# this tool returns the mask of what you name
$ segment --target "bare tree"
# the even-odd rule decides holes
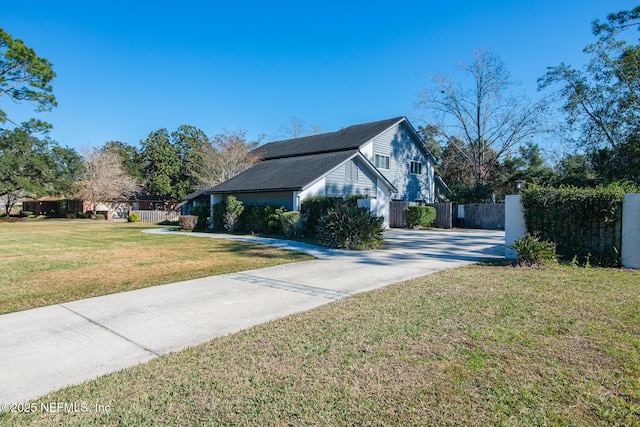
[[[199,187],[211,187],[235,176],[259,161],[259,157],[252,152],[260,143],[247,141],[245,130],[239,129],[232,131],[224,129],[222,133],[215,135],[204,143],[196,152],[193,160],[188,166],[189,172],[195,179]]]
[[[4,205],[6,215],[9,216],[17,202],[18,202],[24,198],[24,190],[18,190],[16,191],[8,191],[4,194],[0,196],[0,204]]]
[[[279,129],[280,135],[282,138],[289,139],[297,138],[305,136],[314,135],[320,134],[322,131],[321,127],[317,125],[308,125],[300,119],[296,118],[291,118],[289,123]]]
[[[97,204],[110,201],[122,200],[128,198],[141,188],[134,178],[124,170],[121,157],[115,152],[106,150],[93,148],[88,151],[84,157],[84,170],[80,188],[79,195],[82,199],[90,202],[93,213],[95,214]]]
[[[476,50],[474,54],[473,61],[469,63],[459,62],[458,67],[462,72],[463,82],[468,82],[468,87],[448,76],[432,77],[433,85],[422,93],[418,104],[432,114],[441,133],[449,144],[456,148],[462,158],[469,167],[476,183],[484,183],[500,158],[505,155],[515,146],[534,136],[545,132],[544,119],[546,110],[544,102],[533,103],[525,96],[514,96],[509,91],[515,84],[500,58],[494,54],[483,50]]]

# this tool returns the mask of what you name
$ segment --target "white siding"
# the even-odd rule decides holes
[[[295,204],[293,210],[299,210],[302,202],[307,198],[316,196],[325,195],[325,187],[326,179],[322,178],[307,188],[300,192],[296,195]]]

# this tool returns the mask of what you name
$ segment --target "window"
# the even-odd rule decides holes
[[[358,181],[358,166],[356,160],[352,160],[345,165],[345,179],[348,181]]]
[[[389,156],[379,154],[375,154],[374,159],[374,163],[377,168],[382,169],[389,169],[389,160],[390,160]]]
[[[422,173],[422,164],[421,162],[417,162],[411,161],[410,164],[410,173],[412,174],[421,175]]]

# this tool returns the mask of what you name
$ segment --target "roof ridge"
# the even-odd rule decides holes
[[[316,153],[334,152],[352,149],[359,148],[367,142],[386,130],[391,126],[407,119],[404,116],[394,118],[352,125],[336,131],[271,142],[256,148],[253,152],[264,159],[284,158]]]

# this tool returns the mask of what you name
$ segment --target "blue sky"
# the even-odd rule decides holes
[[[52,82],[59,106],[51,112],[36,115],[55,126],[49,135],[62,145],[79,149],[114,140],[135,144],[160,127],[174,130],[181,124],[195,125],[209,134],[240,127],[246,129],[250,138],[266,133],[266,141],[278,139],[282,128],[294,117],[329,132],[353,124],[406,115],[417,126],[423,113],[415,108],[418,95],[429,84],[428,75],[454,74],[456,60],[469,60],[474,49],[485,48],[499,55],[526,94],[536,99],[536,80],[547,68],[563,61],[578,66],[586,60],[581,48],[593,41],[590,22],[611,12],[634,7],[636,2],[614,0],[460,1],[256,2],[183,1],[179,3],[140,1],[51,1],[5,2],[1,8],[0,26],[52,62],[57,78]],[[30,109],[0,98],[0,105],[13,119],[22,121],[35,115]]]

